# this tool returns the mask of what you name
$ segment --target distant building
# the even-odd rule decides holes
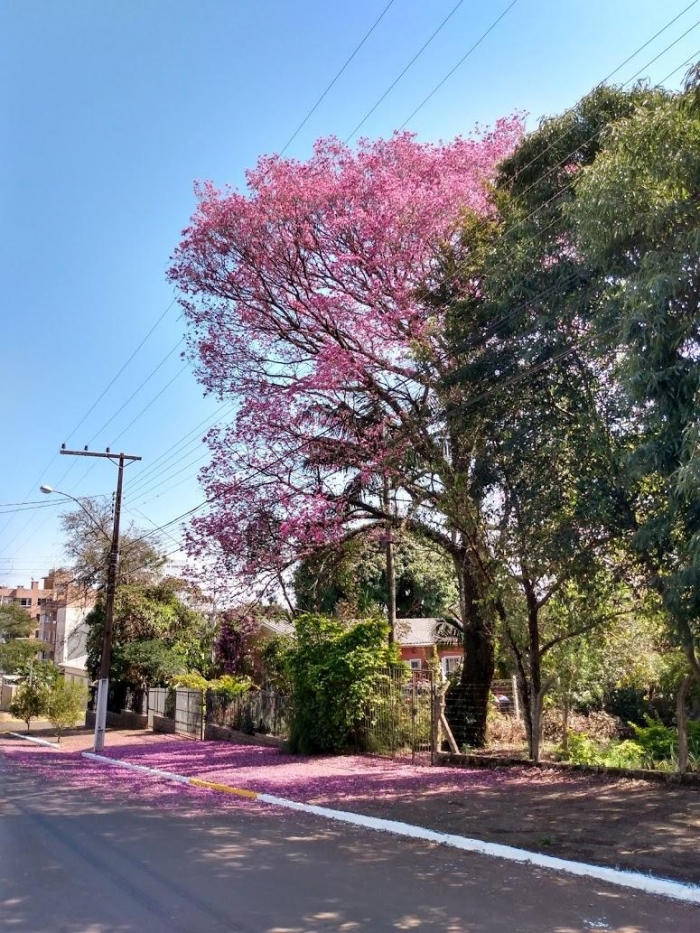
[[[36,625],[30,636],[38,639],[40,635],[40,617],[41,611],[47,601],[53,598],[53,589],[46,589],[46,579],[42,588],[37,581],[31,581],[30,587],[17,586],[13,587],[5,586],[0,586],[0,605],[6,605],[13,604],[18,605],[24,609]]]
[[[94,594],[74,584],[69,571],[52,571],[43,581],[43,586],[39,586],[39,581],[32,581],[30,587],[0,587],[0,604],[16,604],[23,608],[35,624],[30,637],[46,643],[49,647],[41,652],[41,658],[53,661],[63,668],[69,678],[88,679],[85,669],[87,629],[85,621],[87,615],[94,605]]]
[[[457,636],[445,635],[442,631],[441,619],[433,618],[399,618],[396,622],[396,640],[400,648],[402,660],[413,670],[426,670],[436,648],[443,676],[447,677],[463,661],[463,652]]]
[[[43,604],[40,614],[39,637],[51,645],[51,650],[45,652],[45,656],[72,674],[77,671],[85,671],[88,631],[85,619],[95,603],[94,593],[75,585],[69,572],[59,572],[49,576],[44,580],[47,590],[51,591],[52,597]]]
[[[463,650],[457,635],[445,634],[442,620],[435,618],[398,618],[396,624],[396,641],[400,650],[402,660],[413,670],[427,670],[433,655],[433,648],[437,652],[442,673],[445,678],[463,662]],[[265,619],[261,624],[261,631],[265,636],[280,635],[294,636],[294,626],[289,621]]]

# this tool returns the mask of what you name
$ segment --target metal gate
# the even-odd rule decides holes
[[[435,711],[435,684],[433,672],[429,670],[409,670],[403,667],[389,669],[378,678],[372,699],[368,702],[364,719],[360,731],[360,746],[363,750],[374,754],[409,758],[414,762],[430,762]]]
[[[188,735],[202,740],[204,733],[204,695],[202,691],[194,690],[184,690],[176,689],[174,715],[176,733]]]
[[[191,736],[198,739],[202,739],[204,734],[204,696],[202,692],[197,690],[193,691],[168,688],[151,688],[148,693],[149,719],[152,723],[152,714],[172,721],[172,729],[178,734]]]

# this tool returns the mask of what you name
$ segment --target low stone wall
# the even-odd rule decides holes
[[[510,758],[500,758],[495,756],[438,752],[435,758],[436,765],[470,768],[474,767],[485,768],[513,767],[558,770],[571,773],[600,774],[613,779],[625,778],[670,784],[686,784],[700,787],[700,773],[694,772],[682,775],[676,772],[583,765],[548,761],[533,762],[526,759]]]
[[[279,737],[270,736],[261,734],[250,735],[224,726],[220,726],[212,723],[205,723],[204,739],[207,740],[230,742],[236,744],[246,744],[273,747],[282,747],[285,740]]]
[[[125,730],[138,730],[148,728],[148,716],[135,713],[131,711],[124,710],[119,713],[107,711],[106,718],[106,723],[108,727]],[[95,712],[87,710],[85,722],[86,728],[92,729],[95,725]]]
[[[176,734],[176,725],[175,720],[170,718],[151,713],[148,717],[148,726],[155,732],[169,734]]]

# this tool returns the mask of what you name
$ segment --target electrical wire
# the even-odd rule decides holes
[[[690,4],[689,6],[688,6],[680,13],[668,24],[661,30],[657,33],[655,35],[652,39],[648,40],[644,45],[645,46],[640,47],[640,50],[636,50],[638,51],[636,52],[625,61],[622,66],[619,66],[617,70],[616,68],[616,71],[620,69],[619,68],[623,67],[623,66],[626,62],[632,59],[641,49],[642,48],[646,47],[653,39],[654,38],[660,34],[670,25],[674,22],[685,12],[693,6],[699,1],[697,0],[695,0],[695,2]],[[652,62],[657,60],[661,55],[665,54],[665,52],[678,42],[682,38],[690,32],[692,28],[696,28],[694,27],[698,25],[697,23],[690,29],[685,32],[687,33],[685,33],[668,46],[652,60]],[[146,413],[144,412],[148,409],[155,399],[142,411],[142,413],[140,414]],[[533,300],[541,300],[542,296],[540,295],[539,295]],[[160,395],[166,390],[164,389],[168,387],[167,386],[158,394]],[[504,14],[508,12],[509,6],[508,10],[507,8],[502,15],[506,15]],[[674,72],[671,72],[671,74],[678,70],[678,67],[674,69]],[[150,486],[149,489],[155,488],[157,487]],[[201,503],[199,507],[196,508],[200,508],[204,505],[202,504]],[[515,312],[511,312],[509,316],[512,316],[513,313],[515,313]],[[128,430],[128,427],[132,426],[130,425],[124,430]],[[494,324],[492,324],[491,327],[494,327]],[[512,7],[515,4],[511,4]],[[610,73],[612,74],[616,73],[614,72]],[[542,207],[544,207],[544,205],[539,206]],[[178,519],[173,520],[176,521],[180,519]],[[649,67],[647,66],[649,65],[645,66],[643,67]],[[552,362],[550,361],[552,360],[548,361],[546,362]],[[183,513],[186,514],[190,514],[188,513]],[[173,351],[171,351],[171,355]],[[175,380],[171,380],[171,382],[173,381]],[[136,417],[140,417],[140,415]],[[172,475],[170,478],[172,479]],[[162,485],[162,482],[161,484],[158,485]],[[177,374],[180,375],[180,373]],[[144,491],[143,488],[142,491]],[[606,80],[608,79],[603,79]],[[182,342],[181,340],[180,343]],[[632,80],[631,78],[630,80]],[[135,418],[134,420],[136,420]],[[123,431],[122,433],[124,433]],[[177,475],[176,473],[175,475]],[[636,78],[636,75],[635,76]],[[178,345],[179,347],[179,344]]]
[[[400,129],[404,128],[461,66],[489,33],[510,10],[517,0],[503,11],[500,18],[481,37],[429,93],[401,125]],[[602,80],[596,87],[602,86],[638,54],[696,4],[700,0],[694,0],[641,46],[620,65]],[[573,106],[561,116],[573,111]]]
[[[345,138],[344,143],[347,144],[375,111],[423,53],[447,24],[452,17],[462,5],[465,0],[459,0],[431,35],[394,80],[360,121],[349,135]],[[513,0],[512,6],[519,0]]]
[[[369,38],[393,4],[396,0],[389,0],[389,1],[373,24],[334,77],[308,112],[291,136],[281,151],[280,156],[284,154],[302,129],[350,64]]]

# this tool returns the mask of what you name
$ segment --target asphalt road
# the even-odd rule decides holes
[[[30,772],[20,771],[0,757],[0,931],[6,933],[311,933],[322,931],[444,931],[453,933],[574,933],[606,930],[621,933],[699,933],[700,908],[582,880],[351,827],[343,828],[316,817],[250,806],[218,811],[194,805],[161,808],[130,802],[103,801],[91,793],[49,785]]]

